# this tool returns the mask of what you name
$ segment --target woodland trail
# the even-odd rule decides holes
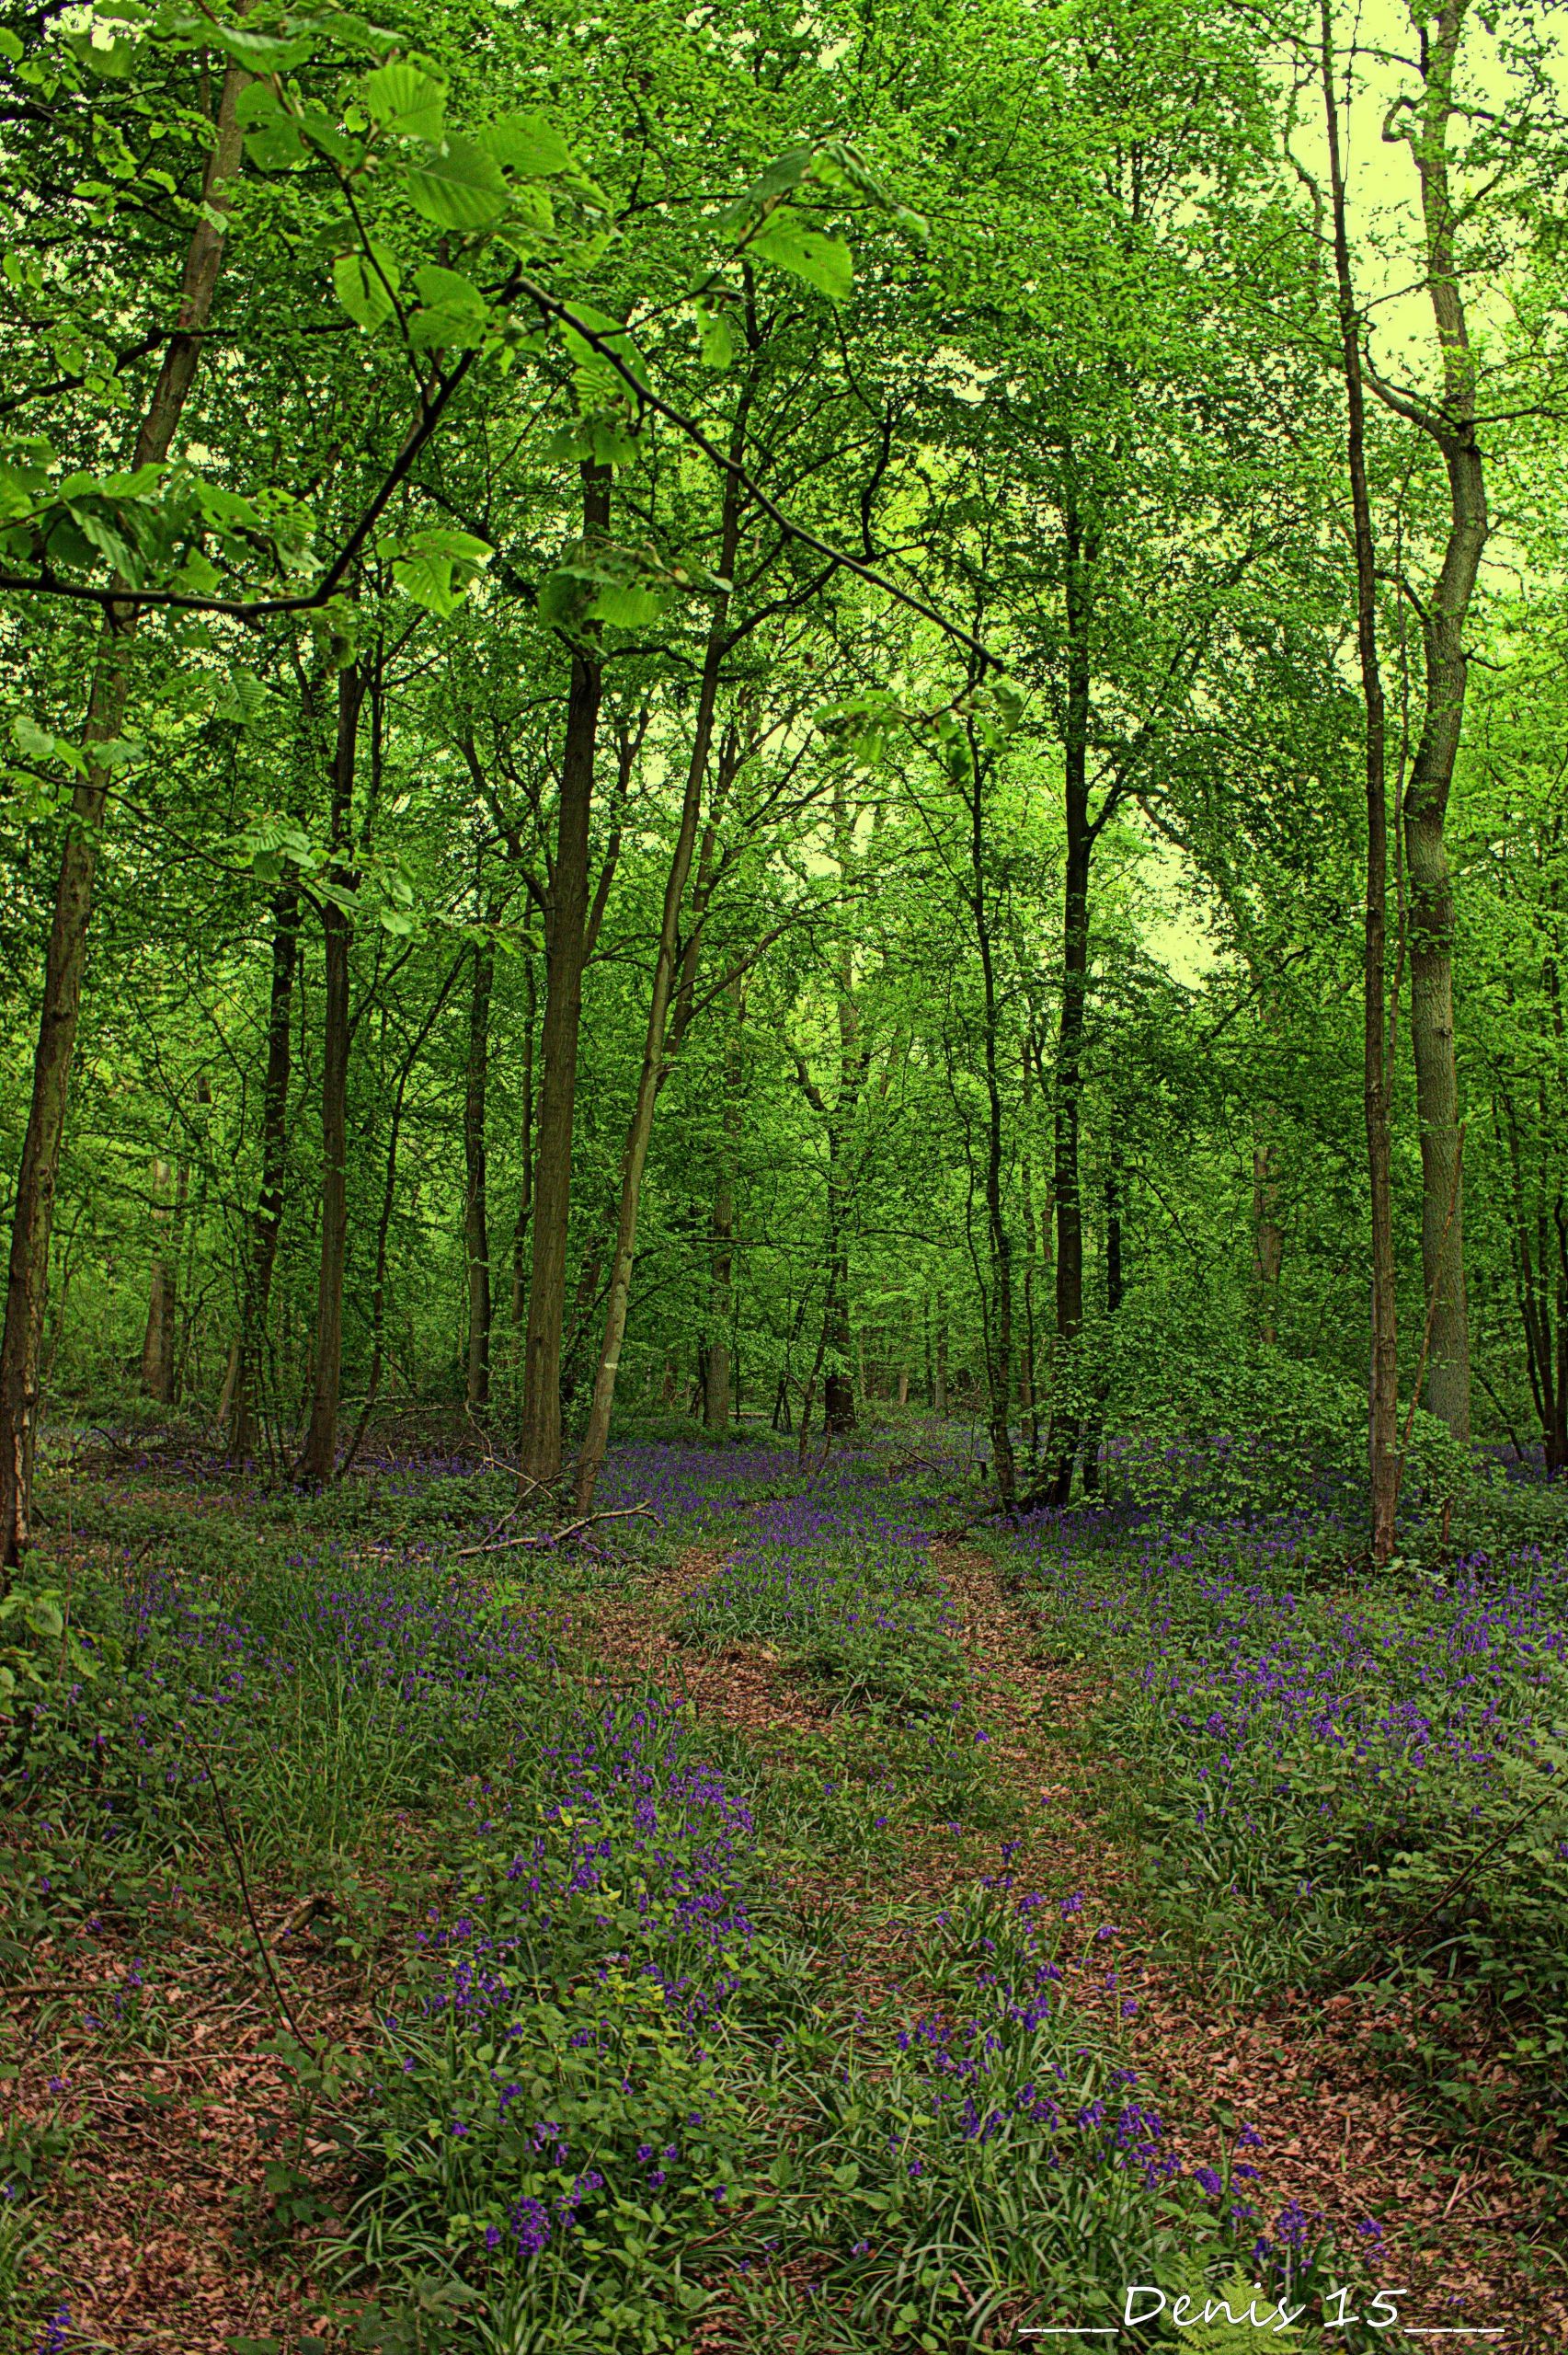
[[[1486,2342],[1541,2355],[1568,2344],[1568,2294],[1545,2293],[1514,2253],[1523,2238],[1540,2246],[1541,2223],[1504,2166],[1466,2160],[1425,2133],[1404,2093],[1378,2069],[1369,2049],[1375,2024],[1363,1992],[1318,1998],[1291,1989],[1255,2004],[1232,2002],[1198,1947],[1186,1956],[1150,1918],[1140,1893],[1137,1855],[1109,1828],[1104,1784],[1135,1765],[1082,1739],[1104,1688],[1079,1661],[1050,1657],[993,1563],[977,1551],[946,1545],[933,1557],[954,1604],[995,1783],[1008,1789],[1017,1819],[1005,1842],[1003,1868],[1018,1890],[1041,1890],[1064,1906],[1062,1961],[1072,2003],[1121,2039],[1186,2166],[1210,2165],[1229,2144],[1250,2175],[1260,2222],[1291,2200],[1368,2261],[1379,2281],[1401,2284],[1403,2314],[1462,2314],[1468,2326],[1503,2333]],[[719,1553],[699,1547],[593,1614],[593,1642],[609,1682],[633,1672],[655,1677],[695,1706],[697,1716],[773,1755],[787,1738],[830,1726],[837,1711],[830,1691],[796,1674],[771,1649],[735,1642],[719,1651],[697,1652],[671,1633],[682,1607],[718,1567]],[[836,1904],[842,1965],[872,2007],[901,1993],[905,1949],[898,1917],[926,1924],[964,1889],[998,1869],[996,1833],[934,1826],[903,1832],[891,1876],[846,1874],[800,1890],[803,1902]],[[1418,2024],[1404,2002],[1378,2015],[1376,2032],[1413,2039]],[[1399,2219],[1375,2237],[1365,2229],[1374,2214]]]

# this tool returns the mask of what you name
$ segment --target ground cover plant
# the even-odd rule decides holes
[[[1568,1019],[1563,1016],[1568,9],[1541,0],[829,0],[403,1],[0,0],[0,2355],[416,2355],[997,2349],[1023,2330],[1208,2349],[1384,2346],[1420,2331],[1568,2341],[1561,2081],[1568,2035]]]
[[[191,1941],[208,1943],[269,2085],[273,2131],[231,2209],[204,2215],[216,2249],[256,2264],[262,2298],[240,2327],[189,2280],[170,2286],[185,2343],[288,2349],[994,2348],[1042,2315],[1115,2322],[1124,2282],[1207,2299],[1254,2279],[1301,2309],[1290,2343],[1306,2343],[1334,2283],[1371,2285],[1398,2215],[1329,2213],[1306,2185],[1261,2178],[1245,2116],[1215,2129],[1172,2071],[1127,2048],[1147,1992],[1125,1922],[1079,1885],[1031,1874],[1032,1807],[964,1618],[962,1560],[940,1533],[977,1492],[937,1478],[893,1438],[863,1445],[804,1480],[794,1451],[628,1446],[613,1482],[662,1497],[658,1550],[606,1556],[610,1522],[563,1545],[498,1516],[490,1473],[405,1462],[329,1499],[258,1493],[203,1549],[202,1468],[146,1459],[74,1483],[69,1665],[34,1687],[18,1726],[7,1870],[9,1974],[32,1985],[7,2139],[10,2326],[17,2350],[101,2336],[104,2288],[46,2228],[91,2177],[119,2067],[155,2073],[178,2051]],[[1190,1969],[1246,1971],[1251,1991],[1313,1975],[1423,1902],[1414,1825],[1457,1821],[1421,1775],[1473,1771],[1483,1827],[1509,1757],[1530,1755],[1562,1640],[1557,1586],[1538,1562],[1493,1591],[1470,1564],[1426,1620],[1357,1621],[1318,1583],[1325,1538],[1302,1513],[1174,1531],[1125,1501],[1095,1517],[1042,1516],[990,1542],[1044,1648],[1115,1664],[1106,1737],[1144,1764],[1117,1799]],[[1479,1963],[1454,1976],[1467,2007],[1507,2015],[1515,2041],[1551,2031],[1551,1951],[1532,1917],[1508,1910],[1506,1844],[1463,1901]],[[617,1664],[593,1610],[670,1580],[666,1682]],[[682,1684],[682,1668],[758,1662],[808,1714],[727,1724]],[[1344,1741],[1329,1816],[1282,1752],[1325,1724]],[[1551,2074],[1492,2036],[1505,2124]],[[1393,1829],[1400,1859],[1369,1894],[1364,1862]],[[1431,1991],[1413,1938],[1392,1989]],[[1448,2121],[1460,2150],[1476,2106]]]

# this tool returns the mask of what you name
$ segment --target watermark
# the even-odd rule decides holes
[[[1218,2294],[1174,2293],[1151,2284],[1129,2284],[1125,2288],[1121,2321],[1099,2325],[1070,2323],[1021,2327],[1016,2334],[1019,2338],[1116,2337],[1164,2317],[1179,2331],[1225,2323],[1232,2326],[1248,2326],[1267,2335],[1291,2331],[1309,2315],[1309,2306],[1270,2297],[1258,2289],[1244,2306]],[[1365,2310],[1351,2311],[1352,2301],[1359,2294],[1345,2287],[1333,2287],[1324,2293],[1316,2326],[1326,2332],[1359,2326],[1379,2333],[1401,2326],[1407,2337],[1444,2337],[1494,2340],[1505,2335],[1500,2326],[1402,2323],[1398,2301],[1409,2293],[1400,2289],[1380,2290],[1367,2298]]]

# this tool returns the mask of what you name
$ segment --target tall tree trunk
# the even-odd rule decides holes
[[[1339,327],[1346,399],[1348,466],[1356,573],[1358,655],[1364,694],[1368,880],[1364,944],[1364,1110],[1368,1144],[1371,1239],[1371,1344],[1368,1387],[1368,1448],[1371,1558],[1380,1568],[1392,1556],[1399,1466],[1397,1453],[1397,1332],[1392,1224],[1386,950],[1387,847],[1386,718],[1377,637],[1377,568],[1365,450],[1365,412],[1361,347],[1348,241],[1338,105],[1334,94],[1332,0],[1321,0],[1321,79],[1328,139]]]
[[[128,590],[127,600],[106,607],[84,729],[85,774],[74,789],[54,898],[29,1116],[18,1171],[7,1270],[4,1334],[0,1343],[0,1557],[12,1568],[29,1543],[30,1493],[39,1399],[39,1369],[48,1281],[50,1237],[89,933],[94,882],[111,772],[96,749],[120,737],[130,688],[130,650],[141,615]],[[174,327],[132,455],[132,469],[165,461],[195,376],[223,254],[232,186],[244,158],[235,105],[247,76],[232,66],[224,74],[203,188],[203,204],[187,252]]]
[[[727,1428],[734,1403],[734,1374],[730,1338],[734,1311],[735,1173],[742,1109],[739,1028],[744,1014],[744,987],[738,979],[730,985],[731,1022],[725,1051],[723,1135],[712,1218],[712,1248],[708,1315],[708,1378],[704,1402],[706,1428],[716,1432]]]
[[[1259,1339],[1268,1348],[1276,1345],[1278,1293],[1283,1261],[1284,1232],[1279,1216],[1279,1189],[1276,1148],[1261,1132],[1254,1137],[1253,1158],[1253,1274]]]
[[[523,960],[525,999],[522,1051],[522,1109],[521,1148],[521,1167],[517,1216],[513,1231],[510,1321],[514,1330],[522,1327],[526,1311],[529,1246],[532,1204],[534,1090],[534,1030],[537,1008],[532,954],[524,952]]]
[[[1063,912],[1063,982],[1058,1037],[1053,1173],[1057,1238],[1055,1282],[1056,1341],[1052,1412],[1046,1453],[1051,1469],[1044,1500],[1060,1508],[1069,1502],[1082,1426],[1082,1377],[1079,1361],[1083,1324],[1083,1228],[1080,1170],[1081,1097],[1089,961],[1089,889],[1094,835],[1090,817],[1088,758],[1091,707],[1091,621],[1093,579],[1100,546],[1070,506],[1066,519],[1065,611],[1068,667],[1064,754],[1066,837]]]
[[[141,1374],[143,1388],[153,1400],[167,1407],[174,1398],[174,1349],[176,1315],[175,1244],[169,1190],[175,1175],[167,1162],[158,1157],[152,1166],[154,1249],[149,1282],[149,1302],[142,1353]]]
[[[968,896],[979,958],[982,988],[983,1067],[987,1104],[985,1191],[991,1297],[984,1304],[990,1434],[999,1504],[1010,1511],[1016,1499],[1016,1469],[1011,1430],[1013,1292],[1012,1238],[1003,1212],[1004,1122],[1000,1074],[1000,1009],[995,967],[984,821],[984,771],[971,741],[967,774],[970,867]]]
[[[1452,969],[1456,913],[1445,836],[1446,818],[1462,728],[1468,677],[1464,635],[1489,527],[1483,464],[1476,433],[1474,366],[1456,259],[1448,135],[1454,102],[1454,75],[1469,0],[1447,0],[1435,10],[1410,10],[1420,45],[1423,92],[1409,136],[1420,182],[1427,287],[1442,358],[1443,394],[1438,410],[1394,398],[1393,405],[1423,425],[1443,454],[1449,497],[1449,529],[1442,564],[1422,614],[1425,664],[1425,716],[1402,802],[1410,928],[1410,1010],[1423,1169],[1422,1266],[1431,1314],[1425,1403],[1462,1443],[1471,1433],[1471,1382]]]
[[[235,1345],[224,1419],[228,1454],[242,1461],[255,1451],[257,1402],[261,1380],[262,1341],[283,1213],[287,1155],[288,1098],[292,1074],[292,1014],[299,941],[300,902],[296,886],[291,881],[280,884],[272,900],[272,946],[267,1058],[261,1111],[261,1171],[243,1295],[240,1330]]]
[[[948,1330],[945,1293],[939,1290],[935,1295],[933,1315],[935,1328],[934,1359],[932,1403],[934,1415],[945,1418],[949,1410],[948,1382]]]
[[[561,1373],[570,1204],[571,1154],[589,895],[589,829],[601,685],[601,665],[596,649],[585,644],[573,652],[562,764],[555,856],[550,879],[545,992],[527,1328],[525,1337],[520,1467],[526,1487],[548,1486],[560,1475],[562,1449]],[[583,541],[590,544],[608,531],[611,485],[610,468],[588,462],[583,466]]]
[[[325,939],[323,1025],[321,1235],[311,1413],[298,1467],[304,1484],[320,1487],[330,1481],[335,1472],[341,1383],[344,1289],[348,1229],[347,1105],[350,1034],[350,953],[353,925],[347,911],[328,899],[322,909]],[[355,663],[338,673],[337,728],[333,764],[331,833],[335,859],[331,879],[341,887],[351,880],[348,864],[359,718],[367,684],[366,670]]]
[[[604,1327],[590,1408],[576,1469],[575,1492],[578,1512],[590,1511],[596,1481],[605,1455],[630,1294],[642,1185],[657,1099],[666,1069],[666,1037],[681,949],[680,921],[696,842],[711,748],[729,602],[727,592],[720,592],[711,616],[680,820],[666,880],[642,1062],[623,1156],[617,1222]],[[727,477],[721,525],[720,577],[732,579],[738,543],[740,503],[736,477]],[[731,437],[731,453],[738,464],[749,403],[743,396]],[[712,1396],[711,1341],[705,1396]],[[727,1392],[727,1350],[724,1375]]]
[[[371,1303],[371,1351],[365,1393],[356,1427],[343,1457],[341,1470],[345,1476],[358,1455],[379,1396],[385,1354],[385,1305],[390,1230],[395,1199],[397,1162],[406,1092],[412,1071],[460,975],[462,959],[452,964],[420,1027],[406,1049],[398,1070],[388,1128],[382,1199],[377,1221]]]
[[[488,940],[476,945],[474,950],[464,1109],[465,1192],[464,1224],[467,1273],[468,1328],[466,1397],[470,1409],[483,1408],[489,1401],[491,1295],[487,1201],[486,1113],[490,1009],[494,977],[495,945]]]
[[[854,996],[853,945],[846,941],[838,962],[837,1013],[840,1044],[838,1086],[827,1126],[827,1273],[822,1346],[824,1430],[830,1435],[844,1435],[856,1426],[856,1405],[853,1373],[853,1351],[849,1288],[850,1219],[853,1180],[849,1163],[849,1140],[866,1062],[860,1042],[860,1017]],[[840,874],[845,875],[853,858],[853,830],[841,784],[834,790],[834,821]]]

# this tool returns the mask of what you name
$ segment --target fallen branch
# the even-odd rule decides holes
[[[647,1517],[662,1527],[659,1517],[647,1503],[587,1515],[560,1528],[538,1533],[525,1533],[458,1550],[452,1558],[462,1559],[520,1547],[532,1549],[554,1549],[567,1538],[602,1522],[629,1517]]]

